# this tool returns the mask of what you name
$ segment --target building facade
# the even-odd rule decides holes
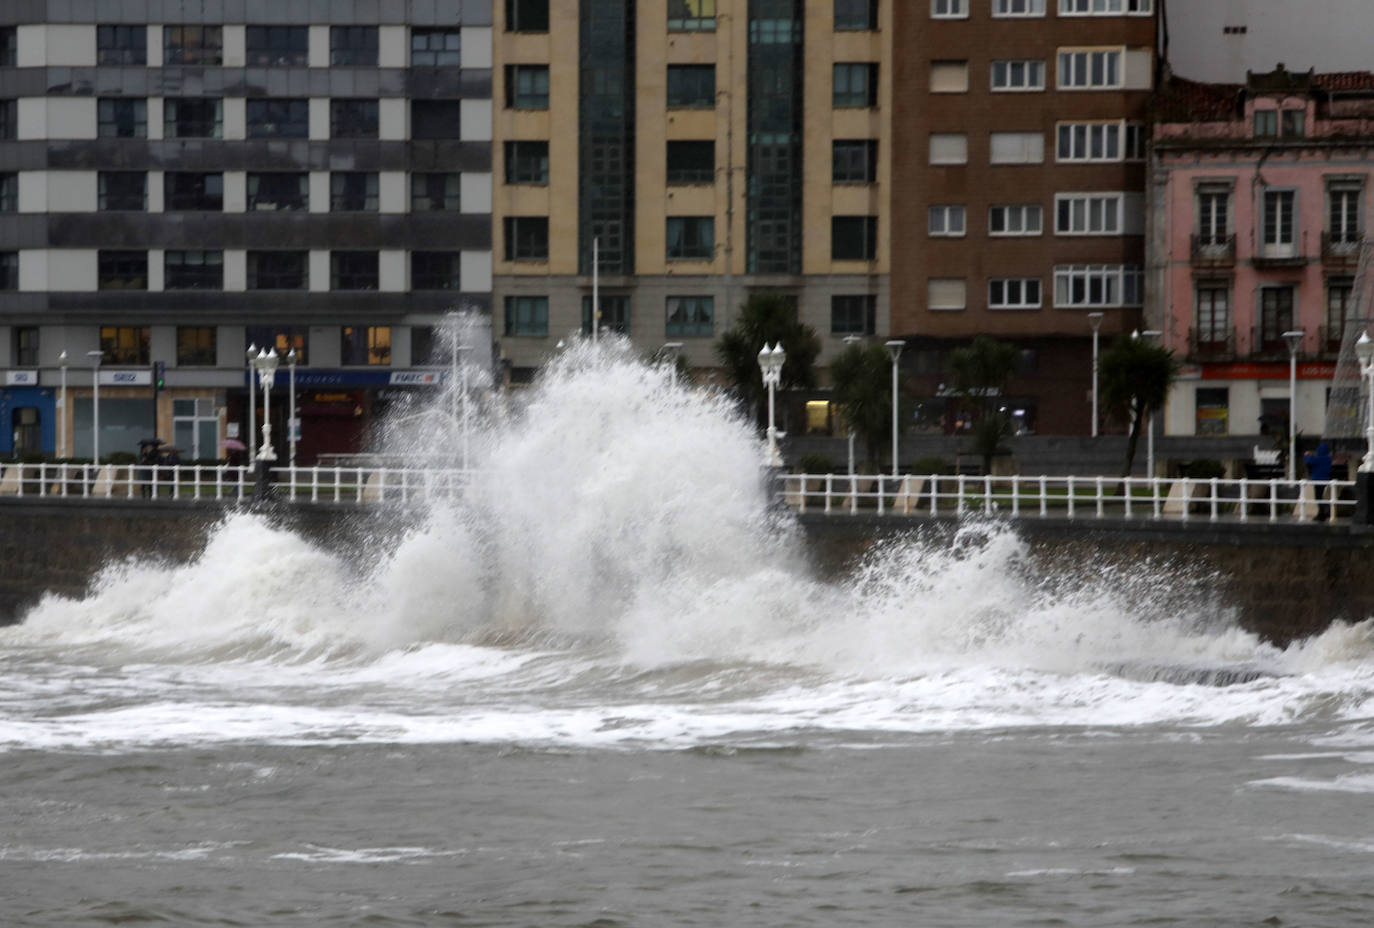
[[[950,431],[968,427],[945,410],[942,383],[949,350],[980,334],[993,335],[1020,348],[1021,368],[1009,387],[1007,409],[1020,429],[1059,434],[1091,432],[1092,322],[1099,319],[1101,339],[1138,327],[1143,299],[1146,112],[1155,77],[1158,11],[1153,0],[922,0],[896,5],[893,104],[893,147],[903,155],[893,165],[892,333],[909,341],[903,364],[926,397],[918,427]]]
[[[756,290],[780,291],[795,298],[800,318],[823,335],[822,364],[851,336],[883,336],[888,330],[889,175],[891,162],[892,3],[864,0],[809,5],[801,0],[581,0],[577,3],[510,0],[494,10],[494,328],[517,381],[529,375],[570,333],[591,332],[594,254],[601,328],[627,335],[646,354],[676,341],[693,367],[713,367],[715,339],[732,326],[738,307]]]
[[[183,458],[216,459],[225,440],[248,437],[246,349],[251,345],[296,351],[302,461],[363,446],[372,414],[407,392],[435,384],[432,326],[446,310],[490,308],[491,21],[489,3],[460,0],[408,4],[264,0],[108,3],[13,0],[0,5],[0,357],[7,378],[0,392],[0,454],[90,455],[93,443],[92,386],[99,360],[101,453],[135,450],[138,440],[156,434],[180,447]],[[284,461],[287,365],[281,365],[273,398],[278,456]]]
[[[1171,393],[1164,420],[1169,435],[1272,435],[1263,446],[1286,444],[1291,401],[1300,433],[1314,436],[1323,434],[1328,396],[1345,333],[1361,246],[1369,219],[1369,189],[1374,170],[1374,75],[1367,72],[1297,74],[1282,69],[1251,75],[1245,84],[1204,84],[1173,77],[1161,88],[1155,114],[1152,172],[1151,246],[1152,250],[1150,324],[1163,330],[1167,343],[1184,362],[1183,377]],[[1285,333],[1297,333],[1296,394],[1290,393],[1290,355]]]

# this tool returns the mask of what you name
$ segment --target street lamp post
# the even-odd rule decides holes
[[[250,407],[249,421],[247,427],[247,460],[252,463],[256,458],[256,390],[253,381],[253,373],[258,350],[256,344],[250,344],[247,350],[246,355],[248,370],[248,395]]]
[[[1365,380],[1367,393],[1366,434],[1367,449],[1358,471],[1365,473],[1374,473],[1374,344],[1367,331],[1362,333],[1355,346],[1356,355],[1359,363],[1361,376]]]
[[[264,422],[262,428],[262,444],[256,458],[259,462],[270,463],[277,459],[272,443],[270,415],[270,391],[273,384],[280,359],[276,351],[263,348],[253,362],[263,394]]]
[[[1289,427],[1287,465],[1287,479],[1292,482],[1295,478],[1296,426],[1296,365],[1297,355],[1304,333],[1301,328],[1282,332],[1282,337],[1287,345],[1290,357],[1289,385],[1290,389],[1289,404]]]
[[[677,386],[677,360],[683,347],[683,343],[679,342],[669,342],[664,344],[660,350],[660,355],[669,366],[670,372],[670,381],[671,387],[675,390]]]
[[[298,438],[299,424],[297,412],[295,386],[296,382],[296,370],[298,359],[297,353],[293,346],[289,351],[287,355],[289,374],[289,415],[288,419],[289,465],[293,469],[296,464],[296,454]]]
[[[781,372],[785,359],[785,351],[779,342],[771,350],[766,343],[757,355],[764,383],[768,390],[768,418],[766,467],[781,467],[783,463],[780,456],[777,444],[777,434],[775,422],[775,390],[780,383]]]
[[[1090,312],[1088,318],[1092,332],[1092,409],[1091,436],[1095,438],[1099,435],[1099,329],[1105,314],[1101,312]]]
[[[1152,480],[1155,476],[1154,433],[1153,427],[1154,413],[1152,409],[1148,415],[1146,424],[1147,434],[1147,477]],[[1155,344],[1154,340],[1163,334],[1158,330],[1147,330],[1142,332],[1137,330],[1132,333],[1132,339],[1144,338],[1148,339],[1150,344]]]
[[[65,349],[59,354],[60,374],[60,385],[59,408],[62,414],[59,418],[58,453],[59,458],[67,458],[67,432],[69,421],[69,415],[67,403],[67,379],[68,355]]]
[[[892,364],[891,384],[892,390],[892,404],[891,439],[892,447],[891,454],[892,472],[895,478],[899,471],[898,461],[899,449],[898,383],[899,359],[905,344],[902,339],[886,340],[885,345],[891,358]]]
[[[850,423],[848,434],[848,458],[847,460],[849,476],[853,477],[855,473],[855,450],[856,434],[853,429],[852,423]],[[848,346],[852,347],[862,342],[862,336],[851,334],[844,337],[843,341]]]
[[[92,432],[93,446],[92,457],[94,465],[99,466],[99,373],[103,354],[103,350],[89,350],[86,355],[93,361],[93,419]]]

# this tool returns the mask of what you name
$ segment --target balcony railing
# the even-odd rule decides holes
[[[1321,252],[1323,264],[1328,266],[1347,267],[1353,268],[1357,265],[1363,236],[1359,234],[1352,235],[1343,233],[1334,235],[1324,231],[1321,235]]]
[[[1202,361],[1225,361],[1234,360],[1236,356],[1234,327],[1214,327],[1202,330],[1195,328],[1188,330],[1188,352],[1191,359]]]
[[[1204,235],[1194,234],[1190,237],[1190,257],[1192,265],[1203,267],[1227,267],[1234,266],[1236,253],[1236,238],[1234,234],[1225,235],[1209,234]]]
[[[1319,353],[1326,358],[1336,358],[1340,353],[1344,332],[1344,326],[1320,326],[1319,331]]]

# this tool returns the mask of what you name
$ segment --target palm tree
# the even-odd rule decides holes
[[[1131,475],[1138,442],[1143,426],[1151,414],[1162,408],[1179,369],[1179,363],[1170,350],[1147,343],[1138,337],[1120,335],[1102,355],[1099,362],[1099,375],[1104,406],[1108,414],[1126,420],[1130,429],[1122,477]]]
[[[886,437],[890,434],[891,404],[890,374],[891,362],[888,352],[882,344],[853,344],[836,356],[830,367],[834,401],[840,410],[851,431],[862,440],[870,466],[877,470],[880,451]]]
[[[717,340],[716,352],[722,363],[727,380],[745,402],[756,408],[764,392],[757,356],[765,344],[781,344],[786,352],[779,385],[781,389],[814,388],[817,381],[815,363],[821,349],[820,339],[815,330],[799,321],[795,302],[784,294],[773,292],[754,292],[742,306],[734,326]]]
[[[973,426],[972,437],[975,451],[982,458],[984,473],[991,473],[992,458],[1004,449],[1005,444],[1012,436],[1011,418],[1001,409],[1008,382],[1016,369],[1017,351],[1016,346],[986,335],[975,336],[970,346],[952,351],[949,362],[955,392],[978,410],[978,417]]]

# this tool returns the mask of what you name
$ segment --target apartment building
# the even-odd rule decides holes
[[[1021,429],[1060,435],[1091,432],[1092,325],[1104,340],[1140,326],[1143,297],[1146,112],[1155,77],[1158,11],[1153,0],[921,0],[895,5],[893,100],[893,147],[904,155],[892,163],[892,333],[909,341],[903,364],[923,395],[919,427],[950,431],[965,426],[947,413],[942,379],[949,350],[984,332],[1015,344],[1021,351],[1021,369],[1008,390],[1007,409]]]
[[[6,370],[0,392],[0,452],[90,456],[98,417],[100,452],[135,450],[138,440],[156,434],[180,447],[184,458],[216,458],[224,441],[249,438],[247,350],[252,345],[295,351],[301,462],[363,446],[369,420],[389,403],[437,384],[431,327],[447,309],[490,307],[491,21],[489,3],[461,0],[410,3],[291,0],[188,0],[178,3],[9,0],[0,6],[0,362]],[[277,452],[283,461],[288,366],[282,363],[273,393]],[[101,386],[99,416],[92,415],[95,377]]]
[[[526,377],[571,333],[592,332],[594,276],[600,306],[596,329],[626,334],[646,354],[677,341],[694,367],[715,366],[714,340],[733,325],[738,308],[754,290],[780,291],[795,298],[800,318],[824,336],[823,364],[851,336],[885,336],[889,330],[888,256],[892,230],[888,182],[892,161],[892,22],[898,4],[869,0],[805,3],[800,0],[586,0],[565,4],[539,0],[507,0],[494,10],[494,327],[516,380]]]
[[[1307,435],[1325,435],[1328,394],[1353,315],[1352,298],[1362,242],[1369,223],[1369,190],[1374,174],[1374,73],[1296,73],[1280,68],[1250,75],[1244,84],[1205,84],[1174,76],[1163,83],[1156,103],[1151,185],[1158,199],[1151,212],[1152,282],[1147,315],[1185,365],[1182,378],[1171,393],[1165,416],[1166,433],[1181,435],[1265,435],[1280,443],[1288,436],[1290,407],[1295,412],[1297,429]]]

